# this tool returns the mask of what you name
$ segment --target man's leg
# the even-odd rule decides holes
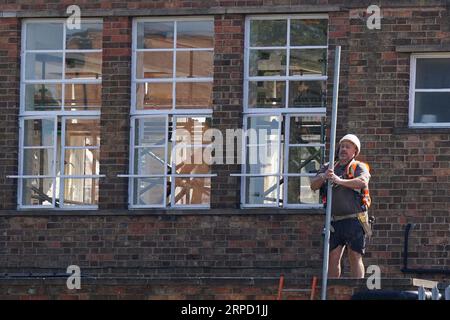
[[[365,272],[365,268],[363,263],[362,256],[359,252],[353,251],[349,246],[348,249],[348,255],[350,264],[351,272],[353,278],[364,278]]]
[[[339,246],[334,249],[330,251],[329,258],[329,263],[328,270],[329,270],[328,274],[329,278],[339,278],[341,274],[341,260],[344,249],[344,246]]]

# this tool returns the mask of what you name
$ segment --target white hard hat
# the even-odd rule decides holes
[[[339,144],[340,144],[344,141],[349,141],[353,143],[356,147],[357,148],[356,157],[360,152],[361,148],[361,144],[359,139],[356,135],[352,134],[348,134],[346,135],[340,139]]]

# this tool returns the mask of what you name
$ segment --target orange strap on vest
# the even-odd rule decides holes
[[[360,161],[354,160],[352,160],[349,164],[346,169],[346,174],[349,179],[353,179],[354,177],[355,172],[358,165],[359,164],[365,165],[368,171],[370,172],[370,168],[368,164]],[[367,209],[369,208],[371,204],[371,200],[369,191],[368,187],[364,187],[366,188],[362,188],[360,192],[362,196],[362,201],[364,205],[365,205]]]

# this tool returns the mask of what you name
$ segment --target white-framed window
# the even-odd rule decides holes
[[[98,180],[101,176],[99,170],[101,84],[102,66],[102,21],[97,19],[83,19],[79,29],[67,29],[65,19],[26,19],[22,23],[21,80],[21,91],[19,123],[19,162],[18,187],[18,208],[96,209],[98,205]]]
[[[275,16],[251,16],[246,18],[244,89],[244,124],[243,159],[241,184],[241,207],[252,207],[316,208],[321,206],[318,193],[310,191],[309,180],[323,163],[325,143],[324,129],[326,112],[326,96],[328,37],[328,17],[324,15],[279,15]]]
[[[211,127],[214,41],[214,19],[210,17],[187,17],[183,18],[138,18],[133,21],[131,118],[130,163],[129,176],[129,208],[210,208],[211,171],[203,156],[203,152],[211,143],[202,134]]]
[[[409,127],[450,127],[450,53],[432,53],[430,54],[411,54],[411,61],[410,84]]]

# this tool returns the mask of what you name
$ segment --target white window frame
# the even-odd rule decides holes
[[[327,49],[328,54],[328,43],[329,35],[327,38],[327,45],[319,46],[290,46],[290,19],[323,19],[329,21],[329,16],[326,14],[306,14],[300,15],[296,14],[294,15],[254,15],[246,17],[245,25],[244,70],[244,79],[243,83],[244,93],[244,124],[243,122],[244,133],[242,139],[242,153],[244,161],[241,167],[241,174],[232,174],[232,176],[237,176],[241,177],[241,208],[256,208],[265,207],[291,209],[313,209],[322,208],[323,204],[298,204],[288,203],[287,192],[288,183],[286,179],[281,189],[280,184],[280,178],[297,177],[312,177],[316,174],[296,173],[288,173],[289,141],[290,117],[326,116],[326,107],[318,108],[289,108],[289,85],[290,81],[328,81],[328,75],[322,76],[289,76],[289,62],[291,49]],[[278,116],[280,124],[280,130],[284,120],[284,151],[280,138],[279,145],[279,157],[278,172],[269,174],[250,174],[246,172],[247,140],[247,118],[257,116]],[[256,80],[274,80],[286,81],[285,96],[285,106],[278,108],[248,108],[249,90],[249,82]],[[257,76],[249,77],[249,63],[250,49],[286,49],[286,76],[267,76],[261,77]],[[285,46],[263,47],[250,47],[250,21],[253,20],[275,20],[282,19],[287,21],[287,38]],[[246,203],[246,178],[254,176],[256,177],[273,176],[277,176],[277,203],[273,204],[254,204]],[[309,144],[306,146],[313,146],[325,148],[325,144]],[[283,172],[280,171],[281,163],[281,157],[283,157]],[[283,192],[283,200],[280,206],[281,192]]]
[[[104,177],[104,175],[67,175],[63,174],[65,170],[65,151],[69,149],[76,150],[74,149],[89,150],[96,150],[100,151],[100,145],[92,146],[73,146],[67,147],[65,143],[65,139],[66,121],[70,119],[87,120],[99,120],[99,117],[89,116],[80,116],[73,115],[69,116],[65,116],[61,117],[61,147],[60,168],[61,172],[60,176],[60,186],[59,191],[60,207],[66,209],[70,209],[71,207],[89,209],[97,209],[99,205],[64,205],[64,201],[65,185],[64,183],[65,179],[83,179],[97,178]]]
[[[138,147],[135,144],[135,123],[140,119],[156,117],[165,117],[166,121],[166,137],[168,137],[169,123],[171,117],[173,123],[171,140],[172,146],[172,157],[171,164],[174,169],[176,142],[176,117],[211,117],[213,112],[212,108],[204,109],[176,109],[176,84],[179,82],[185,83],[192,82],[209,82],[213,83],[213,77],[192,78],[180,77],[176,77],[176,52],[191,51],[212,51],[214,54],[214,48],[177,48],[177,22],[200,21],[210,21],[214,22],[214,17],[210,16],[195,17],[139,18],[133,19],[132,27],[132,52],[131,93],[130,140],[130,153],[129,174],[120,174],[119,177],[129,177],[128,200],[128,209],[161,208],[172,210],[183,209],[181,210],[194,209],[209,209],[211,205],[179,205],[175,204],[175,178],[189,177],[192,178],[211,178],[216,176],[216,174],[178,174],[173,170],[169,175],[166,170],[164,174],[146,175],[135,174],[134,167],[135,154],[134,150]],[[174,48],[152,49],[137,49],[137,24],[143,22],[174,22]],[[173,71],[172,78],[150,78],[136,79],[137,52],[157,52],[159,51],[169,51],[173,52]],[[136,94],[137,84],[142,83],[172,83],[172,109],[161,109],[141,110],[137,109],[137,99]],[[163,204],[159,205],[141,205],[133,204],[134,194],[134,178],[152,178],[163,177],[166,186],[170,176],[171,181],[171,186],[170,203],[167,203],[167,189],[164,187],[164,197]],[[164,145],[165,149],[165,163],[168,164],[168,140],[166,140]]]
[[[213,83],[213,77],[192,78],[182,77],[176,77],[176,53],[179,52],[202,51],[210,51],[214,52],[214,48],[177,48],[177,22],[202,21],[214,21],[214,17],[185,17],[181,18],[137,18],[133,20],[132,45],[132,74],[131,88],[132,92],[131,97],[131,115],[146,114],[160,114],[164,115],[169,113],[174,115],[177,114],[185,115],[192,114],[212,114],[212,109],[176,109],[176,84],[179,82],[183,83],[194,82],[200,82],[202,83],[209,82]],[[141,22],[171,22],[174,22],[174,48],[152,49],[137,49],[137,24]],[[162,52],[169,51],[173,52],[173,66],[172,64],[173,71],[172,78],[149,78],[137,79],[136,75],[137,55],[138,52]],[[137,84],[144,83],[172,83],[172,109],[150,110],[141,110],[137,109],[136,98],[136,92]]]
[[[135,135],[136,121],[143,119],[158,118],[165,117],[165,137],[169,136],[168,135],[168,115],[139,115],[131,117],[130,148],[130,156],[129,169],[130,175],[128,175],[129,179],[129,190],[128,188],[129,196],[129,207],[137,209],[148,208],[148,205],[143,205],[133,204],[134,192],[134,182],[133,178],[164,178],[164,187],[163,203],[160,205],[153,205],[150,207],[157,208],[165,208],[167,205],[167,191],[166,193],[167,180],[170,175],[166,174],[155,174],[149,175],[137,174],[134,172],[135,150],[142,146],[136,146],[135,141]],[[168,145],[167,141],[163,146],[158,145],[158,147],[164,147],[164,153],[165,157],[164,162],[164,167],[167,171],[168,153]],[[146,147],[156,147],[151,145]]]
[[[64,175],[64,166],[65,150],[70,149],[80,149],[99,150],[101,146],[77,147],[65,147],[65,134],[66,120],[73,119],[78,119],[82,120],[89,119],[98,119],[98,117],[92,116],[81,116],[73,115],[69,116],[45,115],[40,116],[34,116],[20,117],[19,122],[19,175],[9,177],[14,178],[18,178],[18,197],[17,199],[18,209],[51,208],[56,208],[55,204],[56,194],[60,202],[57,208],[62,210],[81,209],[93,210],[98,209],[98,205],[64,205],[64,179],[78,179],[100,178],[106,176],[101,174],[97,175]],[[32,178],[42,179],[43,178],[52,179],[54,187],[53,192],[52,205],[26,205],[22,204],[23,186],[23,179],[30,179]],[[54,121],[53,146],[37,146],[25,147],[24,142],[25,138],[24,133],[24,121],[33,119],[48,119]],[[53,149],[53,158],[51,170],[51,175],[23,175],[24,151],[27,149]],[[61,137],[60,146],[57,145],[58,141],[58,123],[61,122]],[[58,156],[58,148],[60,153],[60,174],[57,174],[57,168],[56,164]],[[56,182],[59,178],[59,190],[56,190]]]
[[[283,115],[265,114],[260,113],[258,114],[244,115],[243,138],[242,144],[243,148],[242,159],[246,159],[243,161],[242,168],[243,172],[242,176],[241,197],[241,202],[242,206],[247,208],[268,207],[280,207],[276,204],[248,204],[245,202],[246,196],[246,177],[256,177],[277,176],[277,184],[276,199],[278,204],[280,197],[280,169],[281,163],[280,159],[282,150],[281,149],[281,139],[278,139],[277,147],[279,156],[278,163],[276,164],[277,172],[273,172],[264,174],[254,174],[246,173],[246,168],[247,150],[249,145],[247,144],[248,132],[248,118],[257,117],[274,116],[278,118],[278,131],[281,135],[281,128],[283,119]]]
[[[93,115],[100,116],[100,110],[87,110],[68,111],[64,110],[65,90],[65,85],[78,83],[85,84],[102,84],[102,79],[65,79],[65,63],[66,53],[75,53],[79,52],[88,53],[102,53],[102,49],[66,49],[66,28],[63,28],[63,48],[58,50],[26,50],[27,29],[26,26],[29,23],[34,23],[38,22],[47,23],[65,23],[66,20],[62,19],[24,19],[22,23],[21,57],[21,65],[20,98],[20,115],[25,116],[42,115],[44,111],[46,115],[50,114],[59,115],[72,115],[75,113],[78,115]],[[61,53],[63,57],[62,62],[62,79],[35,80],[26,80],[26,69],[25,61],[26,53]],[[25,88],[26,84],[62,84],[61,93],[62,105],[60,110],[32,111],[25,111]],[[82,20],[95,23],[102,23],[102,19],[89,19],[91,18]]]
[[[319,19],[328,20],[328,14],[322,14],[320,15],[276,15],[264,16],[258,15],[246,17],[245,25],[244,68],[244,113],[268,113],[272,114],[277,112],[286,113],[326,113],[326,107],[316,108],[288,108],[289,100],[289,87],[290,81],[326,81],[329,76],[314,76],[310,75],[302,76],[289,76],[290,49],[328,49],[328,37],[327,40],[327,45],[319,46],[290,46],[290,19]],[[285,96],[286,94],[285,106],[281,108],[248,108],[249,92],[249,82],[258,80],[263,81],[286,81]],[[275,49],[286,49],[286,76],[249,76],[249,57],[251,49],[264,49],[268,50]],[[285,46],[261,47],[250,47],[250,24],[251,20],[277,20],[282,19],[287,21],[287,41]]]
[[[317,147],[325,149],[325,143],[294,144],[289,143],[290,133],[290,123],[291,117],[301,117],[305,115],[290,114],[285,116],[285,136],[284,153],[283,176],[284,178],[295,177],[306,177],[311,178],[315,176],[315,173],[289,173],[289,153],[290,147]],[[322,204],[313,205],[309,204],[298,204],[288,203],[288,179],[283,184],[283,208],[314,208],[323,207]],[[319,115],[322,116],[325,118],[325,115]],[[309,115],[312,116],[318,116],[316,115]]]
[[[19,210],[24,209],[47,209],[70,210],[94,210],[98,209],[98,205],[64,205],[64,179],[75,178],[101,178],[106,176],[101,174],[97,175],[64,175],[65,130],[65,120],[72,118],[81,119],[100,119],[100,110],[88,110],[66,111],[64,106],[65,94],[65,85],[78,83],[85,84],[102,84],[102,78],[98,79],[65,79],[65,63],[66,53],[75,53],[79,52],[88,53],[102,53],[103,49],[66,49],[66,34],[65,19],[24,19],[22,23],[21,56],[20,102],[19,127],[19,166],[18,175],[9,176],[9,178],[18,178],[18,188],[17,207]],[[24,146],[24,121],[34,119],[52,119],[54,122],[54,135],[52,175],[48,176],[28,176],[23,174]],[[26,50],[27,30],[28,23],[61,23],[63,26],[63,44],[62,49],[54,50]],[[62,79],[37,80],[28,80],[25,78],[26,72],[26,53],[62,53]],[[61,108],[58,110],[34,111],[29,111],[25,110],[25,90],[26,84],[61,84]],[[26,205],[22,204],[23,188],[23,178],[45,178],[54,179],[53,196],[51,205]],[[61,173],[57,176],[57,170],[56,165],[59,147],[61,153],[60,158]],[[58,123],[61,120],[61,146],[58,146]],[[93,19],[89,18],[83,21],[92,23],[103,23],[102,19]],[[56,207],[56,195],[59,195],[59,207]],[[99,149],[100,147],[87,147],[82,149]],[[59,190],[56,190],[56,182],[59,178]]]
[[[410,61],[410,79],[409,102],[409,121],[408,123],[410,128],[450,128],[450,122],[430,123],[420,123],[414,122],[415,100],[415,92],[450,92],[450,88],[444,89],[416,89],[416,73],[417,59],[426,59],[441,58],[450,59],[450,52],[448,53],[415,53],[411,54]]]
[[[56,173],[57,167],[56,169],[57,149],[57,133],[58,123],[57,116],[47,116],[43,115],[41,116],[35,116],[23,117],[19,118],[19,175],[13,178],[18,178],[18,192],[17,201],[18,209],[45,208],[55,208],[56,196],[56,181],[57,177]],[[24,133],[24,124],[26,120],[34,120],[37,119],[41,120],[45,119],[53,120],[53,146],[42,146],[41,148],[49,149],[52,148],[53,150],[53,158],[51,170],[51,175],[24,175],[23,172],[24,157],[25,149],[28,149],[24,145],[25,136]],[[53,179],[53,186],[52,205],[22,205],[23,190],[23,186],[24,180],[28,178],[47,179]],[[38,146],[36,149],[40,149]],[[31,149],[35,148],[28,148]]]
[[[289,143],[290,131],[290,118],[295,117],[317,116],[326,118],[324,114],[280,114],[276,115],[272,114],[248,114],[244,115],[244,133],[242,143],[243,149],[242,153],[243,159],[247,159],[247,152],[248,122],[248,118],[253,117],[275,116],[278,117],[280,135],[282,130],[281,126],[284,126],[284,150],[280,139],[277,144],[279,156],[277,167],[278,172],[259,174],[254,174],[246,173],[246,162],[242,166],[242,174],[234,174],[231,176],[238,176],[242,177],[241,186],[241,207],[246,208],[268,207],[275,208],[300,209],[311,209],[324,207],[322,204],[301,204],[289,203],[287,195],[288,181],[284,181],[282,188],[280,186],[280,178],[299,177],[313,177],[317,174],[311,173],[288,173],[289,169],[288,165],[289,161],[289,147],[316,147],[325,148],[325,143],[295,144]],[[246,177],[264,177],[266,176],[277,176],[277,202],[274,204],[252,204],[246,203]],[[281,156],[283,159],[283,172],[280,171],[281,163]],[[281,197],[281,191],[283,191],[282,204],[281,206],[279,205]]]

